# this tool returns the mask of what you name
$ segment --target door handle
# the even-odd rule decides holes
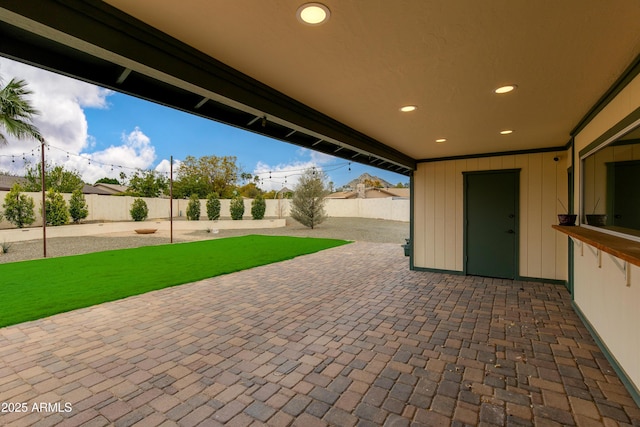
[[[515,218],[515,214],[509,214],[508,217],[511,218]]]
[[[506,231],[508,232],[506,233],[511,234],[515,234],[515,231],[512,229],[510,229]]]

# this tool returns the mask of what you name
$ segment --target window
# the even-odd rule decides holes
[[[594,227],[604,232],[640,241],[640,117],[633,121],[628,119],[609,134],[614,133],[606,139],[597,141],[581,152],[582,170],[582,192],[580,218],[581,226]]]

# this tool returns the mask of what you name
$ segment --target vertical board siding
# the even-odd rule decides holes
[[[425,196],[426,190],[426,186],[422,185],[417,185],[417,183],[426,181],[426,169],[419,169],[414,172],[413,179],[413,205],[412,219],[414,224],[424,224],[424,227],[414,227],[413,229],[412,244],[413,248],[412,252],[413,262],[414,265],[422,265],[426,263],[426,249],[425,245],[417,245],[416,242],[425,240],[427,227],[426,210],[428,203]],[[415,206],[421,206],[425,209],[416,209]]]
[[[464,203],[463,172],[489,170],[520,169],[519,256],[519,276],[563,280],[567,280],[566,255],[567,247],[565,239],[564,246],[550,226],[557,223],[556,215],[562,211],[557,202],[559,195],[564,194],[563,204],[568,205],[566,198],[567,176],[566,169],[553,160],[555,153],[537,153],[522,155],[513,155],[420,163],[414,176],[414,267],[458,271],[464,271],[464,220],[463,215]]]
[[[435,248],[441,248],[441,250],[435,250],[435,262],[436,268],[445,269],[445,264],[446,254],[444,249],[446,240],[450,237],[446,235],[446,217],[447,217],[445,200],[446,192],[446,169],[444,163],[439,163],[435,165],[435,187],[434,202],[435,216],[434,214],[435,223],[440,225],[434,229],[435,239]]]
[[[457,181],[456,170],[456,164],[452,162],[445,163],[445,222],[445,252],[446,256],[443,269],[448,270],[456,270],[456,256],[455,258],[457,235],[456,230],[457,206],[456,199],[457,201],[456,186]]]
[[[574,301],[607,349],[608,353],[614,358],[636,390],[640,389],[640,363],[638,363],[640,351],[640,335],[637,328],[640,323],[640,311],[637,306],[640,299],[640,268],[629,265],[631,282],[627,287],[625,274],[620,266],[622,262],[606,254],[602,254],[602,266],[598,263],[597,251],[585,244],[577,246],[573,256],[574,274]],[[577,155],[640,106],[640,75],[636,77],[574,137],[575,150],[574,169],[575,182],[574,189],[574,201],[576,208],[583,202],[583,213],[591,213],[598,197],[606,197],[606,188],[597,186],[596,178],[604,181],[605,159],[628,159],[628,150],[617,150],[624,147],[608,147],[582,162]],[[585,176],[592,176],[591,181],[582,183],[583,171]],[[635,148],[631,159],[638,158]]]
[[[543,187],[542,197],[541,238],[541,242],[551,242],[557,251],[556,240],[559,234],[555,230],[548,226],[548,224],[555,224],[557,220],[557,214],[563,209],[559,206],[558,199],[558,189],[556,185],[557,176],[562,172],[566,174],[566,171],[560,167],[558,161],[554,161],[555,153],[544,153],[542,156],[542,189]],[[550,251],[541,246],[541,270],[540,277],[555,277],[556,273],[556,251]]]

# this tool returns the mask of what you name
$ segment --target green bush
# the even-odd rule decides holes
[[[78,223],[84,219],[88,216],[88,209],[84,195],[81,190],[77,190],[79,189],[73,191],[69,204],[69,213],[73,222]]]
[[[221,207],[219,199],[218,194],[214,192],[215,193],[210,193],[207,197],[206,207],[207,211],[207,216],[209,220],[218,220],[220,216],[220,211]]]
[[[147,218],[148,214],[148,208],[146,203],[142,198],[138,198],[133,201],[130,211],[131,216],[134,221],[143,221]]]
[[[230,213],[232,220],[242,220],[243,215],[245,210],[243,197],[240,195],[238,195],[232,199],[230,205]]]
[[[57,226],[66,224],[69,220],[69,212],[65,201],[62,195],[59,191],[53,189],[49,189],[46,194],[45,200],[46,218],[46,222],[48,225]]]
[[[264,218],[266,207],[266,203],[264,199],[261,194],[258,194],[252,202],[251,209],[251,215],[254,220],[260,220]]]
[[[197,194],[192,194],[190,197],[186,212],[187,218],[189,220],[199,220],[200,216],[200,203],[199,198]]]
[[[4,215],[6,219],[17,227],[22,228],[26,225],[30,225],[35,222],[34,203],[33,199],[27,195],[21,194],[21,189],[20,185],[16,183],[5,197],[3,206],[4,210]]]

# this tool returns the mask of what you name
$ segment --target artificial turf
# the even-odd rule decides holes
[[[0,327],[37,319],[51,315],[168,287],[178,285],[288,259],[348,243],[344,240],[275,236],[250,235],[245,236],[202,241],[99,252],[82,255],[0,264]]]

